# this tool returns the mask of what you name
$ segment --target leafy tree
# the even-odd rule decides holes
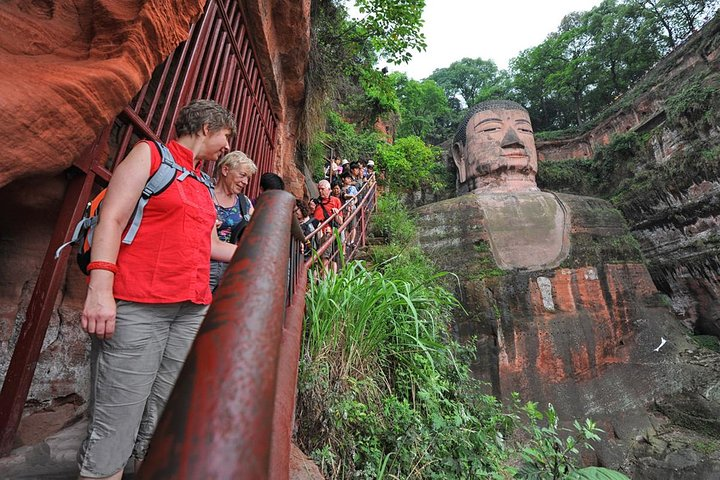
[[[425,0],[355,0],[355,3],[363,17],[357,21],[372,43],[376,52],[391,63],[407,63],[410,59],[412,50],[420,51],[426,48],[425,40],[421,30],[423,24],[422,13],[425,6]]]
[[[361,128],[371,128],[378,118],[389,118],[400,113],[400,103],[394,82],[381,72],[372,68],[366,68],[357,75],[357,84],[346,85],[344,99],[337,104],[350,120]]]
[[[560,97],[571,98],[574,117],[577,125],[581,125],[585,119],[584,104],[584,94],[588,91],[591,80],[589,76],[589,69],[590,57],[588,52],[591,44],[591,40],[581,14],[577,13],[571,13],[565,17],[561,23],[558,33],[550,35],[546,41],[550,46],[555,66],[554,72],[550,74],[546,81],[553,86],[555,93]]]
[[[433,185],[436,175],[440,173],[438,160],[440,156],[440,148],[427,146],[419,137],[411,136],[398,139],[393,145],[382,142],[377,145],[376,157],[382,167],[385,171],[388,182],[392,185],[403,189],[416,190],[425,185]]]
[[[434,81],[445,90],[446,94],[450,100],[457,99],[461,102],[454,105],[457,109],[476,104],[484,100],[503,97],[507,95],[509,88],[509,79],[506,72],[498,69],[496,64],[490,60],[465,58],[452,63],[449,67],[437,69],[430,75],[429,79]]]
[[[437,144],[447,139],[453,115],[444,91],[432,80],[419,81],[408,79],[406,75],[401,73],[393,73],[391,78],[396,87],[400,105],[400,111],[401,119],[397,131],[399,138],[413,135],[421,138],[428,143]]]
[[[378,134],[372,131],[367,131],[358,133],[354,125],[344,121],[336,112],[329,112],[327,117],[328,123],[328,134],[325,138],[327,144],[335,150],[336,154],[351,161],[368,160],[373,159],[377,144],[380,140]]]
[[[572,29],[561,33],[554,32],[541,44],[524,51],[510,62],[516,99],[528,108],[535,128],[539,130],[562,129],[577,123],[579,114],[582,110],[581,96],[586,86],[587,70],[585,64],[586,58],[578,48],[574,36],[578,31]]]
[[[311,5],[311,45],[306,86],[305,106],[299,150],[312,170],[318,171],[317,158],[323,141],[322,136],[328,120],[327,112],[333,110],[342,112],[342,116],[364,127],[372,126],[378,117],[398,115],[399,105],[393,86],[374,66],[381,57],[393,62],[408,61],[411,51],[425,48],[424,38],[421,32],[424,0],[358,0],[354,2],[363,16],[357,19],[351,18],[343,0],[312,0]]]
[[[631,84],[646,72],[659,58],[660,54],[651,30],[646,27],[641,9],[637,5],[620,3],[615,0],[606,0],[583,16],[588,34],[592,39],[592,45],[588,52],[595,79],[595,86],[592,113],[595,113],[608,104],[618,95],[627,90]]]
[[[719,0],[629,0],[629,3],[642,9],[648,19],[653,25],[655,31],[663,41],[664,53],[676,47],[679,43],[696,30],[716,13],[720,4]]]

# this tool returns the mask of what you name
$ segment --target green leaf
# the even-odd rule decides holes
[[[630,480],[628,477],[621,473],[616,471],[601,467],[586,467],[572,472],[568,478],[568,480]]]

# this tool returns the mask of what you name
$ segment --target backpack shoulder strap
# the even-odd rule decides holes
[[[157,170],[148,179],[136,206],[127,232],[122,241],[125,244],[130,244],[134,240],[142,220],[144,209],[151,196],[158,195],[168,188],[175,179],[178,168],[182,168],[175,161],[167,146],[161,143],[155,141],[154,143],[161,156],[161,162]]]
[[[327,211],[325,207],[322,202],[322,200],[321,198],[319,204],[324,214],[324,220],[327,220],[330,216]]]
[[[138,231],[142,218],[144,209],[150,198],[163,192],[171,185],[174,180],[183,181],[189,176],[206,186],[212,195],[214,187],[211,177],[203,171],[200,176],[177,163],[166,145],[155,140],[154,143],[161,155],[161,162],[159,167],[151,176],[148,180],[144,188],[134,212],[133,217],[127,232],[122,242],[126,244],[132,243]]]

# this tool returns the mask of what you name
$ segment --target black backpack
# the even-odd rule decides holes
[[[240,222],[232,227],[229,242],[236,245],[239,241],[245,229],[249,223],[245,218],[245,213],[243,209],[243,199],[239,197],[238,202],[241,215],[241,219]]]

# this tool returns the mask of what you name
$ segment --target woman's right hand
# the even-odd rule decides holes
[[[91,278],[81,318],[81,323],[82,329],[90,335],[94,335],[99,339],[107,339],[111,338],[115,329],[116,315],[116,302],[113,296],[112,283],[114,279],[114,273],[102,270],[93,270],[91,273]]]

